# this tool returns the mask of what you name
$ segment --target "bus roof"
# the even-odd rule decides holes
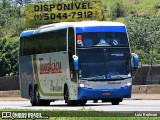
[[[97,21],[83,21],[79,22],[64,22],[52,24],[42,26],[35,30],[31,30],[22,32],[20,36],[21,37],[29,36],[33,34],[36,34],[46,32],[57,30],[70,27],[75,27],[73,28],[80,27],[85,27],[100,26],[125,26],[123,23],[115,22]]]
[[[33,34],[35,30],[29,30],[27,31],[23,31],[20,35],[20,37],[23,37],[33,35]]]

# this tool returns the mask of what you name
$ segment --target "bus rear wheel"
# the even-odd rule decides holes
[[[39,91],[37,86],[35,86],[34,92],[30,87],[29,93],[30,91],[29,95],[30,93],[30,102],[32,105],[33,106],[49,106],[50,105],[50,101],[45,100],[41,100],[40,97]]]
[[[35,101],[36,106],[39,106],[40,104],[40,97],[38,87],[35,87],[34,94],[35,99],[34,97]]]
[[[29,89],[30,102],[32,106],[36,106],[36,102],[34,93],[31,87]]]
[[[35,89],[35,94],[36,106],[49,106],[50,105],[50,101],[45,100],[41,100],[40,98],[40,94],[37,86]]]
[[[50,105],[50,101],[44,100],[40,100],[40,101],[39,105],[42,106],[49,106]]]

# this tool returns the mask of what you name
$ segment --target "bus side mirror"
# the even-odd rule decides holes
[[[73,58],[74,66],[74,70],[77,71],[79,70],[79,61],[78,56],[74,55],[71,57]]]
[[[132,53],[133,59],[133,65],[134,69],[138,69],[138,65],[139,61],[138,55],[134,53]]]

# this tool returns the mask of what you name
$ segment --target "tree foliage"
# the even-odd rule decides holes
[[[111,7],[110,6],[111,10],[111,17],[113,20],[117,18],[124,17],[125,16],[127,12],[126,8],[128,8],[124,5],[123,1],[119,0],[115,0],[114,2],[113,0],[113,3]]]
[[[16,2],[13,0],[0,0],[0,51],[0,77],[8,75],[17,75],[18,73],[18,59],[19,39],[18,35],[19,37],[20,32],[24,30],[24,19],[20,14],[20,6],[16,5],[18,4],[12,4]]]
[[[0,72],[0,76],[13,75],[17,75],[18,73],[18,41],[14,41],[14,39],[11,43],[11,41],[9,42],[8,43],[6,39],[0,39],[0,46],[1,44],[0,49],[1,49],[0,58],[0,67],[1,65]]]
[[[156,16],[140,15],[135,15],[128,17],[126,20],[127,29],[129,34],[130,44],[132,48],[133,51],[138,51],[143,63],[150,63],[151,59],[153,59],[153,62],[158,63],[159,63],[160,58],[155,56],[159,56],[160,46],[159,48],[160,40],[160,16]]]

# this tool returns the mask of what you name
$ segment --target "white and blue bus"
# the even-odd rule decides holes
[[[81,22],[65,22],[52,24],[43,26],[35,30],[30,30],[22,32],[20,36],[20,50],[19,54],[20,82],[21,96],[24,98],[30,99],[32,106],[45,105],[50,105],[50,102],[57,100],[64,100],[69,105],[85,105],[88,100],[100,100],[113,103],[111,105],[117,105],[122,102],[123,98],[131,98],[132,82],[132,74],[131,55],[129,43],[127,36],[127,31],[125,25],[121,23],[115,22],[91,21],[83,21]],[[134,68],[138,68],[138,58],[135,54],[133,61],[134,61]]]

